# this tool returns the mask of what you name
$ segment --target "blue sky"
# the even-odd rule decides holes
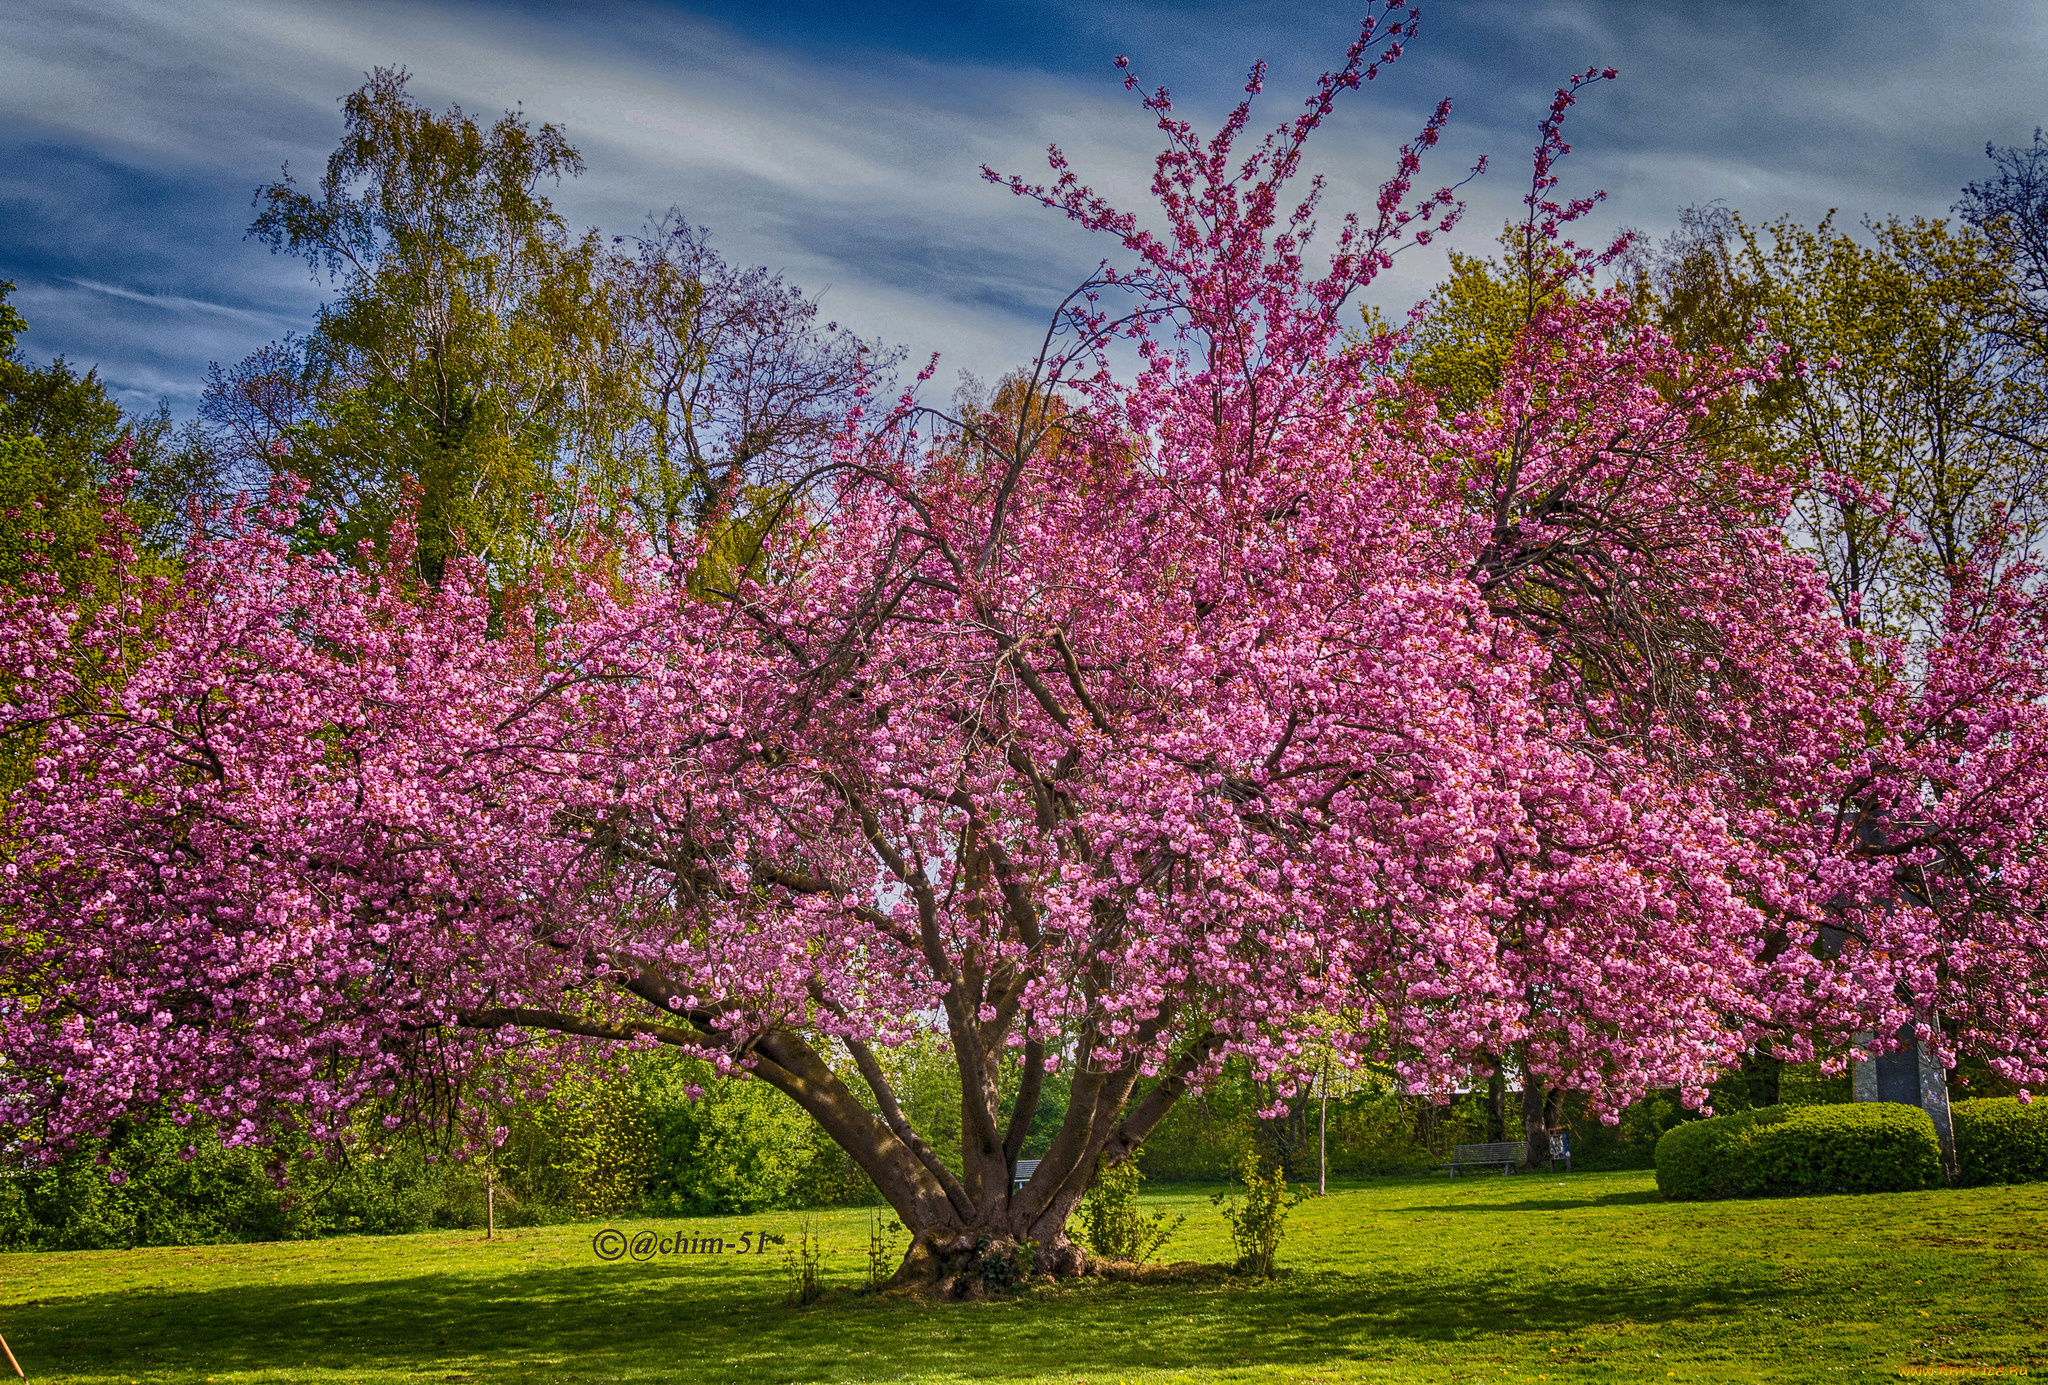
[[[771,265],[825,297],[829,313],[864,333],[942,356],[941,373],[996,374],[1030,353],[1048,307],[1109,249],[978,180],[980,162],[1031,175],[1056,140],[1096,186],[1140,200],[1156,136],[1110,67],[1120,52],[1201,122],[1226,109],[1253,58],[1272,62],[1263,124],[1285,119],[1316,74],[1341,59],[1360,12],[1337,3],[737,4],[322,3],[316,0],[15,0],[0,9],[0,277],[16,280],[30,354],[96,365],[129,403],[190,412],[208,360],[232,360],[309,321],[321,286],[246,237],[252,191],[285,161],[313,176],[340,132],[336,101],[373,65],[407,65],[422,99],[490,114],[513,105],[566,128],[591,170],[556,199],[574,223],[630,233],[651,212],[679,205],[733,260]],[[1453,132],[1424,177],[1449,181],[1482,150],[1494,159],[1458,244],[1481,250],[1520,194],[1535,123],[1560,78],[1591,63],[1622,70],[1574,116],[1566,190],[1608,189],[1600,224],[1663,232],[1685,204],[1722,200],[1753,217],[1945,213],[1962,183],[1983,172],[1985,142],[2025,142],[2048,117],[2048,6],[2029,0],[1960,0],[1936,6],[1863,0],[1431,0],[1411,53],[1347,105],[1322,135],[1312,161],[1331,176],[1333,209],[1366,202],[1393,154],[1440,96],[1455,101]],[[1442,261],[1416,254],[1373,288],[1376,301],[1399,310],[1426,291]]]

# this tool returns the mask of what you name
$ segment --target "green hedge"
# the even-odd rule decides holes
[[[1943,1182],[1939,1146],[1931,1119],[1918,1107],[1882,1102],[1800,1107],[1776,1106],[1682,1124],[1665,1133],[1655,1148],[1659,1190],[1666,1198],[1684,1200],[1791,1194],[1888,1192],[1939,1186]]]
[[[127,1125],[119,1134],[89,1142],[76,1154],[50,1167],[0,1170],[0,1250],[73,1250],[277,1240],[355,1232],[406,1232],[483,1225],[483,1181],[474,1166],[430,1159],[416,1146],[402,1146],[376,1156],[362,1150],[346,1163],[331,1163],[317,1150],[286,1151],[225,1147],[209,1129],[158,1120]],[[525,1204],[507,1187],[495,1202],[498,1223],[507,1227],[565,1218],[559,1210]]]
[[[2048,1180],[2048,1101],[2023,1104],[2015,1098],[1982,1098],[1956,1102],[1951,1108],[1958,1162],[1962,1181],[1972,1185],[2018,1183]]]

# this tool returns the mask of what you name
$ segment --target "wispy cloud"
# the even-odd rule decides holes
[[[185,296],[146,293],[81,278],[67,278],[64,282],[91,293],[101,294],[130,303],[142,304],[174,316],[191,314],[222,318],[243,326],[276,330],[287,324],[288,319],[282,314],[264,312]]]
[[[309,317],[319,290],[298,267],[245,240],[250,190],[285,162],[312,176],[339,133],[334,101],[375,64],[406,64],[421,98],[491,113],[512,105],[565,127],[592,171],[558,198],[574,221],[630,232],[647,213],[677,205],[735,259],[770,264],[827,296],[837,318],[986,376],[1029,354],[1046,307],[1110,249],[979,180],[979,164],[1030,173],[1055,141],[1095,183],[1128,202],[1141,201],[1156,138],[1106,64],[1127,51],[1150,81],[1170,81],[1200,120],[1220,114],[1253,56],[1273,59],[1269,119],[1339,54],[1354,21],[1349,3],[1145,3],[850,7],[835,3],[562,6],[513,3],[336,3],[331,0],[20,0],[0,13],[0,274],[21,280],[33,348],[95,362],[131,396],[161,391],[186,406],[209,358],[233,358]],[[1438,0],[1410,57],[1343,109],[1320,146],[1333,209],[1367,203],[1393,152],[1440,94],[1459,101],[1457,123],[1426,177],[1450,179],[1483,150],[1498,170],[1473,190],[1472,245],[1514,210],[1534,122],[1562,74],[1593,61],[1621,66],[1624,81],[1591,97],[1575,119],[1570,184],[1611,190],[1601,225],[1663,229],[1684,204],[1720,198],[1755,214],[1942,212],[1981,162],[1981,145],[2030,135],[2048,31],[2039,7],[1967,0],[1940,7],[1841,0]],[[1407,256],[1374,295],[1397,308],[1424,290],[1442,261]]]

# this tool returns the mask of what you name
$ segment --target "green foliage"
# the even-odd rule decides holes
[[[1499,387],[1510,349],[1527,322],[1527,294],[1514,271],[1494,261],[1451,251],[1449,276],[1432,290],[1405,354],[1413,380],[1440,393],[1452,412],[1473,409]]]
[[[638,1055],[621,1071],[577,1076],[558,1085],[547,1099],[517,1111],[498,1164],[505,1179],[526,1200],[583,1216],[745,1214],[784,1208],[870,1203],[878,1198],[865,1174],[790,1099],[758,1079],[720,1077],[708,1062],[660,1051]]]
[[[1232,1185],[1212,1195],[1229,1230],[1237,1256],[1234,1267],[1240,1272],[1264,1278],[1273,1277],[1275,1260],[1284,1232],[1289,1212],[1308,1198],[1305,1190],[1289,1190],[1283,1169],[1265,1169],[1256,1151],[1246,1153],[1236,1171],[1242,1194]]]
[[[581,159],[560,130],[508,113],[487,128],[457,107],[435,114],[409,96],[405,72],[381,68],[344,101],[344,135],[314,196],[289,175],[259,192],[264,206],[251,232],[336,282],[339,290],[305,343],[288,344],[217,379],[209,402],[241,445],[285,443],[291,469],[311,483],[313,512],[334,511],[338,532],[322,540],[347,553],[365,538],[381,545],[416,487],[418,570],[431,580],[459,546],[519,573],[531,559],[536,504],[564,517],[588,491],[601,499],[618,488],[618,445],[630,437],[634,380],[620,341],[615,266],[594,231],[575,238],[539,186],[581,173]]]
[[[1498,238],[1501,255],[1487,258],[1450,251],[1450,273],[1425,299],[1421,316],[1397,359],[1413,381],[1439,394],[1447,414],[1478,408],[1498,387],[1516,341],[1544,304],[1587,288],[1555,252],[1530,241],[1525,227],[1508,224]],[[1377,325],[1377,316],[1367,309],[1367,330]]]
[[[218,499],[225,485],[216,461],[198,447],[193,433],[174,430],[166,405],[147,415],[123,411],[93,369],[79,375],[61,356],[41,368],[26,364],[17,343],[29,325],[7,300],[15,285],[0,280],[0,518],[0,584],[18,580],[30,551],[42,552],[71,592],[84,594],[97,585],[105,569],[97,550],[107,536],[106,493],[110,486],[122,487],[122,508],[147,551],[161,556],[174,552],[187,535],[186,501]],[[130,444],[120,476],[115,472],[116,448],[125,436]]]
[[[1658,1187],[1667,1198],[1679,1200],[1795,1194],[1895,1192],[1939,1186],[1943,1180],[1939,1146],[1931,1119],[1919,1108],[1896,1103],[1875,1102],[1813,1107],[1770,1107],[1678,1125],[1660,1139],[1655,1152]]]
[[[414,1140],[380,1151],[359,1148],[338,1156],[289,1144],[273,1149],[225,1146],[213,1131],[157,1120],[128,1123],[104,1140],[90,1142],[56,1166],[0,1174],[0,1249],[90,1249],[291,1239],[350,1232],[391,1233],[483,1225],[482,1178],[476,1169],[440,1158]],[[499,1219],[503,1226],[533,1225],[556,1218],[500,1186]]]
[[[1599,1119],[1585,1098],[1575,1095],[1566,1100],[1567,1123],[1572,1133],[1574,1170],[1654,1169],[1658,1142],[1671,1129],[1701,1118],[1685,1106],[1675,1089],[1656,1090],[1622,1110],[1613,1126]],[[1825,1076],[1817,1062],[1790,1064],[1754,1054],[1742,1067],[1725,1075],[1708,1088],[1708,1106],[1724,1115],[1774,1106],[1844,1105],[1852,1100],[1848,1075]]]
[[[1263,1158],[1299,1181],[1316,1178],[1321,1110],[1310,1092],[1292,1098],[1287,1116],[1270,1119],[1258,1115],[1279,1099],[1272,1085],[1254,1080],[1242,1060],[1234,1059],[1205,1091],[1181,1099],[1147,1138],[1139,1154],[1146,1177],[1157,1182],[1213,1181],[1226,1177],[1248,1149],[1258,1148]],[[1429,1103],[1397,1094],[1391,1083],[1368,1073],[1331,1097],[1328,1108],[1328,1157],[1331,1176],[1348,1177],[1418,1171],[1432,1163],[1428,1137],[1420,1127],[1438,1119],[1440,1112]]]
[[[867,1265],[869,1290],[878,1290],[893,1274],[904,1256],[899,1246],[906,1231],[899,1218],[891,1217],[885,1222],[879,1213],[870,1213],[868,1224]]]
[[[791,1312],[775,1255],[678,1256],[648,1265],[595,1263],[587,1225],[517,1230],[492,1243],[472,1233],[195,1248],[171,1254],[96,1253],[0,1259],[0,1328],[31,1378],[86,1382],[319,1379],[389,1385],[465,1377],[514,1385],[589,1378],[620,1381],[785,1377],[903,1381],[1230,1382],[1522,1380],[1817,1382],[1897,1380],[1903,1366],[2041,1372],[2041,1304],[2048,1301],[2048,1258],[2028,1251],[2048,1239],[2048,1184],[1807,1202],[1661,1203],[1647,1174],[1618,1172],[1568,1178],[1413,1179],[1338,1188],[1294,1214],[1286,1277],[1275,1281],[1069,1281],[1018,1305],[938,1307],[917,1297],[831,1294],[807,1312]],[[828,1291],[862,1285],[867,1212],[810,1213]],[[1197,1215],[1176,1255],[1216,1263],[1231,1253],[1221,1221]],[[618,1223],[628,1233],[730,1235],[729,1217],[699,1223]],[[750,1218],[749,1227],[796,1237],[798,1214]],[[1166,1190],[1146,1202],[1193,1211],[1205,1192]]]
[[[28,325],[13,308],[3,305],[13,283],[0,284],[0,307],[10,318],[7,330],[0,332],[0,433],[33,436],[43,440],[52,474],[70,478],[87,478],[118,441],[128,425],[121,408],[109,395],[94,369],[79,376],[61,356],[42,368],[31,367],[21,359],[15,342]]]
[[[812,1223],[807,1219],[801,1223],[795,1241],[786,1243],[781,1255],[783,1269],[789,1284],[789,1303],[801,1306],[815,1302],[824,1292],[821,1276],[824,1252],[823,1244],[813,1233]]]
[[[350,1232],[392,1233],[485,1226],[485,1174],[480,1162],[452,1157],[412,1131],[386,1136],[367,1115],[363,1137],[344,1152],[308,1149],[284,1137],[275,1148],[227,1148],[211,1129],[161,1118],[132,1122],[47,1169],[0,1171],[0,1249],[70,1249],[303,1238]],[[572,1073],[547,1095],[504,1114],[509,1136],[493,1156],[496,1218],[499,1227],[542,1225],[578,1217],[750,1213],[771,1209],[877,1202],[867,1177],[794,1104],[763,1082],[718,1078],[707,1064],[667,1053],[641,1055],[624,1070]]]
[[[940,1159],[957,1172],[961,1169],[962,1099],[959,1069],[949,1040],[943,1034],[921,1029],[906,1043],[879,1051],[878,1057],[908,1121]],[[853,1079],[849,1084],[865,1092],[865,1084]]]
[[[1566,1124],[1571,1131],[1573,1170],[1653,1169],[1657,1144],[1669,1130],[1698,1118],[1684,1107],[1676,1090],[1657,1090],[1622,1110],[1615,1125],[1600,1121],[1584,1098],[1576,1095],[1566,1098]],[[1747,1106],[1723,1108],[1717,1100],[1714,1109],[1743,1109]]]
[[[651,1054],[636,1066],[636,1089],[651,1134],[644,1208],[659,1214],[748,1213],[798,1205],[800,1187],[825,1138],[801,1109],[766,1083],[753,1080],[720,1080],[706,1063]],[[703,1092],[693,1100],[690,1088]]]
[[[0,1180],[0,1247],[11,1249],[97,1249],[153,1244],[178,1244],[278,1238],[291,1232],[293,1217],[252,1151],[223,1149],[216,1140],[194,1141],[191,1158],[181,1157],[188,1145],[184,1132],[164,1123],[140,1129],[130,1127],[51,1168],[11,1172]],[[113,1174],[102,1160],[110,1148],[120,1159],[120,1174]]]
[[[1080,1207],[1081,1239],[1096,1255],[1112,1260],[1142,1264],[1153,1258],[1180,1231],[1187,1218],[1163,1211],[1146,1214],[1138,1209],[1138,1193],[1143,1177],[1133,1159],[1100,1168]]]
[[[2021,1103],[2017,1098],[1984,1098],[1955,1102],[1950,1109],[1961,1181],[1971,1185],[2027,1183],[2048,1180],[2048,1102]]]
[[[566,1092],[559,1088],[548,1099],[578,1175],[571,1205],[579,1216],[601,1216],[639,1209],[654,1166],[653,1129],[649,1114],[629,1080],[624,1079],[574,1084]]]
[[[1893,218],[1844,233],[1828,218],[1811,228],[1784,218],[1755,227],[1725,209],[1692,209],[1680,230],[1636,276],[1647,313],[1689,350],[1717,346],[1747,354],[1745,338],[1760,318],[1802,365],[1777,383],[1720,404],[1703,430],[1714,448],[1774,458],[1794,487],[1794,510],[1786,525],[1796,543],[1818,561],[1846,614],[1863,629],[1910,638],[1926,634],[1966,562],[1988,541],[2005,557],[2031,550],[2048,530],[2048,493],[2042,482],[2040,420],[2048,414],[2048,383],[2034,339],[2008,329],[2024,312],[2022,287],[2009,256],[1983,234],[1939,220]]]
[[[880,1198],[862,1170],[787,1098],[759,1080],[720,1078],[707,1063],[656,1051],[638,1056],[622,1070],[571,1075],[548,1096],[505,1113],[510,1138],[495,1153],[497,1222],[502,1227],[542,1225],[583,1216],[756,1214],[781,1209],[877,1204]],[[283,1187],[274,1181],[268,1150],[223,1148],[213,1132],[160,1121],[130,1123],[118,1139],[91,1144],[56,1168],[0,1176],[0,1248],[72,1248],[315,1237],[348,1232],[394,1233],[484,1225],[483,1169],[403,1135],[381,1150],[367,1139],[337,1159],[287,1144]],[[1214,1180],[1251,1154],[1292,1180],[1314,1178],[1316,1105],[1305,1097],[1286,1118],[1259,1119],[1272,1094],[1234,1067],[1211,1092],[1174,1110],[1132,1161],[1110,1172],[1079,1210],[1081,1239],[1111,1258],[1149,1258],[1158,1251],[1134,1240],[1149,1226],[1174,1235],[1180,1219],[1136,1211],[1140,1170],[1151,1181]],[[1477,1095],[1447,1107],[1403,1097],[1369,1079],[1329,1103],[1331,1168],[1338,1178],[1425,1169],[1455,1142],[1485,1138],[1485,1116]],[[1649,1166],[1658,1136],[1693,1118],[1671,1093],[1654,1093],[1608,1128],[1576,1097],[1566,1105],[1579,1169]],[[958,1074],[943,1043],[922,1039],[879,1056],[926,1128],[957,1132]],[[1025,1147],[1026,1158],[1042,1153],[1063,1114],[1066,1090],[1050,1079]],[[1840,1099],[1807,1068],[1786,1069],[1776,1087],[1788,1102]],[[1738,1072],[1712,1090],[1716,1107],[1738,1110],[1751,1079]],[[1103,1218],[1103,1240],[1087,1228],[1090,1217]],[[123,1188],[106,1180],[114,1168],[129,1176]],[[944,1150],[958,1165],[956,1133]]]
[[[31,555],[52,554],[73,591],[87,583],[86,555],[99,537],[102,525],[98,508],[54,473],[43,440],[29,433],[0,433],[0,522],[0,583],[15,584],[27,570]]]

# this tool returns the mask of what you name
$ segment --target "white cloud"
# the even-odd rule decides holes
[[[838,319],[987,376],[1029,354],[1046,307],[1112,248],[980,181],[978,165],[1033,174],[1049,141],[1063,145],[1083,175],[1128,206],[1142,203],[1156,138],[1147,121],[1115,83],[1013,64],[943,62],[869,48],[844,55],[771,49],[719,24],[651,4],[516,11],[503,5],[339,3],[329,0],[20,0],[0,12],[0,135],[38,159],[73,150],[158,180],[124,212],[112,173],[94,226],[63,225],[68,171],[0,170],[0,195],[21,225],[0,232],[1,268],[36,287],[45,325],[34,334],[137,390],[203,369],[204,351],[236,356],[309,312],[311,288],[241,235],[248,190],[286,161],[312,177],[339,133],[335,100],[375,64],[405,64],[421,99],[490,114],[513,104],[566,128],[591,170],[557,199],[574,221],[629,233],[646,213],[678,204],[732,259],[769,264],[818,292]],[[1589,231],[1669,225],[1680,205],[1722,198],[1752,214],[1944,210],[1987,140],[2024,139],[2035,121],[2045,24],[2034,7],[1978,0],[1947,5],[1560,0],[1441,0],[1401,68],[1349,101],[1317,147],[1331,175],[1330,212],[1368,203],[1393,154],[1440,93],[1460,98],[1462,110],[1423,178],[1447,182],[1484,149],[1496,170],[1475,189],[1463,244],[1479,249],[1517,205],[1534,124],[1558,76],[1589,61],[1616,63],[1624,81],[1590,95],[1574,118],[1567,187],[1614,192]],[[1219,113],[1251,56],[1276,59],[1265,119],[1291,115],[1298,88],[1335,57],[1353,0],[1266,4],[1175,2],[1047,10],[1070,40],[1137,53],[1149,80],[1179,79],[1199,117]],[[1404,257],[1372,296],[1397,309],[1423,292],[1442,264],[1436,253]],[[220,205],[167,217],[179,195]]]
[[[544,23],[473,10],[202,0],[181,4],[38,1],[0,25],[0,122],[15,132],[144,167],[197,169],[251,187],[288,159],[303,179],[314,175],[339,131],[333,101],[374,64],[407,65],[420,98],[489,113],[520,102],[530,117],[565,125],[592,172],[557,198],[573,219],[630,232],[646,214],[679,204],[734,259],[771,264],[813,290],[830,288],[833,313],[863,330],[946,352],[952,366],[998,371],[1027,349],[1036,327],[1019,317],[1016,300],[1053,296],[1084,273],[1096,254],[1046,212],[1033,214],[977,176],[981,160],[1031,169],[1049,138],[1060,138],[1090,163],[1113,169],[1142,165],[1147,139],[1127,109],[1031,74],[938,69],[906,59],[886,71],[788,61],[715,26],[656,10],[613,9],[602,22]],[[262,260],[259,246],[187,246],[194,260]]]

